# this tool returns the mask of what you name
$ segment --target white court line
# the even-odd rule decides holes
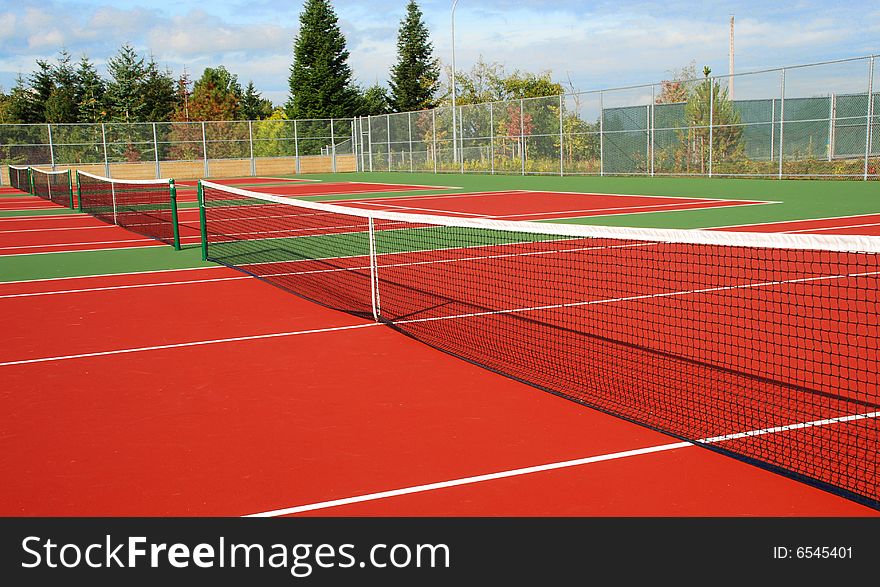
[[[112,244],[134,242],[145,242],[152,241],[155,239],[145,238],[138,238],[136,239],[128,239],[108,241],[66,242],[68,243],[41,244],[0,247],[0,251],[22,249],[32,249],[73,246],[95,244],[93,245]]]
[[[861,214],[821,217],[816,217],[804,219],[800,219],[776,221],[729,225],[705,227],[698,230],[714,230],[754,226],[771,226],[775,225],[805,222],[813,222],[825,220],[847,219],[869,217],[879,217],[880,213],[859,213]]]
[[[809,229],[803,229],[782,231],[780,232],[788,234],[807,233],[815,233],[823,231],[827,231],[845,229],[871,227],[880,226],[880,222],[872,222],[874,223],[855,224],[813,228]]]
[[[367,322],[367,323],[325,328],[304,330],[226,338],[195,341],[189,342],[120,349],[108,351],[100,351],[79,354],[0,362],[0,367],[49,362],[74,359],[114,355],[159,350],[235,342],[266,339],[349,330],[383,325],[379,322]]]
[[[57,251],[49,251],[26,253],[0,253],[0,258],[4,257],[19,256],[45,255],[56,254],[91,252],[114,251],[124,251],[143,248],[152,248],[160,246],[167,246],[160,242],[149,239],[148,240],[156,244],[150,244],[122,247],[115,247],[92,249],[76,249]]]
[[[810,277],[787,280],[762,282],[648,294],[537,306],[468,313],[393,321],[394,325],[401,325],[494,315],[513,314],[555,309],[571,308],[620,302],[718,292],[799,283],[803,283],[879,275],[880,271],[860,273]],[[48,362],[72,359],[173,348],[246,340],[278,337],[319,332],[325,332],[385,324],[380,322],[370,323],[346,327],[300,331],[223,339],[215,339],[166,345],[132,348],[72,355],[67,355],[29,359],[0,363],[1,366]],[[416,262],[420,264],[427,262]]]
[[[16,216],[0,217],[0,224],[7,222],[20,221],[30,221],[40,219],[81,219],[87,216],[85,213],[73,212],[68,214],[55,214]]]
[[[252,279],[250,275],[229,277],[167,282],[159,282],[140,284],[135,284],[74,289],[66,290],[57,290],[14,294],[0,295],[0,299],[31,297],[66,294],[116,290],[144,288],[165,286],[182,285]]]
[[[431,491],[561,469],[698,446],[700,444],[717,444],[722,442],[771,434],[880,417],[880,412],[870,412],[754,430],[698,440],[694,442],[678,442],[582,458],[502,471],[426,484],[326,501],[266,511],[247,515],[242,517],[273,517],[297,514],[312,511]]]
[[[94,226],[70,227],[43,228],[37,229],[24,229],[4,230],[0,230],[0,234],[15,233],[44,232],[59,231],[82,230],[89,230],[113,228],[120,228],[115,225],[102,223]]]
[[[0,287],[6,285],[26,283],[31,283],[77,279],[83,279],[122,276],[184,271],[190,271],[212,269],[217,270],[219,269],[233,271],[226,267],[215,266],[181,268],[177,269],[168,269],[112,273],[60,277],[44,278],[28,280],[4,281],[0,281]]]

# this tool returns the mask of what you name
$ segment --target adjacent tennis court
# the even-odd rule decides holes
[[[89,215],[49,202],[55,213],[29,213],[39,198],[3,188],[0,216],[0,302],[5,339],[0,352],[7,451],[0,458],[7,470],[20,471],[0,491],[6,515],[566,515],[876,515],[878,418],[878,244],[871,231],[878,209],[862,187],[844,187],[846,206],[822,200],[818,187],[788,193],[765,182],[739,182],[740,195],[727,182],[658,180],[654,194],[619,181],[457,177],[444,187],[435,175],[348,174],[307,177],[309,183],[249,177],[201,183],[198,206],[171,197],[169,183],[98,182],[78,200],[97,201]]]

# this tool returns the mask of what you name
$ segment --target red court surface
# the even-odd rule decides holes
[[[404,191],[431,190],[446,190],[455,189],[448,186],[437,186],[402,184],[394,184],[363,182],[329,182],[325,183],[314,183],[297,185],[271,186],[246,186],[246,190],[277,195],[302,197],[309,196],[356,194],[363,193],[380,193]]]
[[[513,190],[500,192],[483,192],[464,194],[388,197],[363,200],[336,200],[338,204],[366,209],[424,214],[446,215],[514,220],[542,220],[620,214],[625,214],[764,204],[771,202],[744,200],[730,200],[699,198],[556,192],[545,192]]]
[[[570,460],[669,445],[675,439],[542,392],[437,351],[383,326],[324,308],[229,269],[213,268],[0,285],[0,295],[42,294],[1,299],[0,325],[7,334],[0,343],[0,423],[4,440],[0,468],[17,472],[0,483],[0,515],[213,515],[232,516],[301,508],[311,515],[461,515],[465,516],[612,515],[696,516],[701,515],[878,515],[876,511],[724,456],[691,446],[625,455],[553,470],[518,471],[505,478],[491,474]],[[330,507],[324,502],[359,497],[359,503]],[[377,493],[402,489],[409,491],[380,498]]]
[[[880,213],[876,214],[865,214],[826,218],[821,218],[753,224],[712,228],[711,230],[742,232],[787,233],[806,233],[880,236]]]

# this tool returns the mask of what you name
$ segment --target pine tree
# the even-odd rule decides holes
[[[45,113],[46,121],[52,123],[73,123],[77,121],[77,109],[76,92],[77,80],[76,73],[71,63],[71,54],[63,49],[59,54],[58,62],[52,69],[54,87],[45,103]]]
[[[161,71],[152,56],[146,67],[146,74],[143,89],[143,95],[145,104],[146,120],[157,122],[168,121],[174,112],[176,103],[176,94],[175,81],[169,68]]]
[[[175,110],[172,120],[180,122],[186,122],[190,120],[189,105],[192,95],[191,85],[192,83],[188,72],[185,69],[176,82],[175,99]]]
[[[241,115],[244,120],[259,120],[267,118],[271,116],[273,111],[273,106],[271,101],[262,97],[260,93],[256,89],[251,80],[245,90],[241,106]]]
[[[429,39],[429,32],[423,21],[423,15],[415,0],[410,0],[406,8],[406,15],[400,25],[397,42],[398,55],[396,64],[392,67],[390,80],[391,96],[391,103],[394,109],[399,112],[426,109],[436,106],[434,96],[438,88],[440,71],[438,62],[433,56],[433,46]]]
[[[391,113],[391,108],[390,99],[387,90],[377,83],[363,90],[361,94],[361,106],[358,114],[361,116],[371,116]]]
[[[131,45],[125,43],[116,55],[108,61],[107,68],[111,79],[107,86],[106,97],[111,110],[111,119],[126,122],[135,122],[146,121],[147,111],[143,93],[143,87],[147,73],[143,57],[139,56]]]
[[[30,118],[29,122],[36,122],[41,123],[46,122],[46,104],[56,87],[54,79],[53,67],[47,61],[41,60],[36,61],[38,69],[30,74],[29,79],[31,104],[29,108],[30,112]]]
[[[6,116],[9,122],[14,123],[34,123],[39,122],[39,115],[35,110],[35,103],[33,92],[26,82],[23,76],[19,74],[16,79],[16,83],[10,92],[6,105]]]
[[[104,98],[106,89],[104,82],[98,74],[94,66],[87,56],[82,56],[76,72],[76,81],[75,100],[77,104],[78,113],[77,122],[94,123],[104,121],[107,113]]]
[[[290,97],[286,105],[287,116],[292,119],[344,117],[354,114],[358,106],[358,92],[352,81],[352,72],[347,62],[349,54],[346,48],[346,42],[338,24],[338,18],[328,0],[307,0],[300,16],[300,30],[294,44],[294,60],[289,78]]]

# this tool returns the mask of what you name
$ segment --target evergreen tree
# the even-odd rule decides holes
[[[52,123],[73,123],[77,121],[77,109],[76,92],[77,80],[76,73],[71,63],[71,55],[66,50],[62,50],[59,55],[58,62],[52,69],[54,86],[45,103],[45,113],[46,121]]]
[[[243,119],[248,120],[260,120],[268,118],[273,114],[273,106],[271,101],[262,97],[260,93],[256,89],[252,81],[250,81],[244,93],[241,108],[241,114]]]
[[[143,89],[143,95],[145,104],[146,120],[157,122],[168,121],[174,112],[176,104],[176,94],[175,81],[170,70],[166,68],[163,72],[152,57],[146,67],[146,74]]]
[[[19,74],[16,79],[16,83],[9,95],[6,106],[6,116],[9,123],[34,123],[39,122],[39,116],[35,109],[35,101],[33,95],[33,91],[27,85],[23,76]]]
[[[346,42],[338,24],[338,18],[328,0],[307,0],[300,16],[300,30],[294,44],[294,60],[289,78],[290,97],[286,105],[287,118],[296,119],[342,117],[350,116],[356,112],[359,102],[357,89],[352,82],[352,72],[347,62],[349,54],[346,48]]]
[[[394,109],[399,112],[426,109],[436,106],[434,97],[439,85],[440,68],[437,60],[433,56],[433,48],[427,28],[423,21],[423,15],[415,0],[410,0],[406,8],[406,15],[400,25],[397,42],[398,55],[396,64],[392,67],[390,83],[391,91],[391,103]]]
[[[108,61],[107,68],[111,79],[107,86],[106,95],[108,105],[111,111],[111,119],[126,122],[138,122],[146,120],[148,112],[143,93],[143,88],[147,74],[147,69],[144,63],[144,58],[139,56],[131,45],[125,43],[116,55]]]
[[[87,56],[83,56],[76,71],[76,82],[75,97],[78,113],[77,122],[94,123],[104,121],[107,113],[104,102],[105,84],[97,72],[94,66]]]
[[[30,118],[29,122],[35,122],[39,123],[46,122],[46,104],[55,89],[54,73],[53,68],[48,62],[41,60],[36,61],[38,69],[30,74],[29,79],[29,84],[31,90],[29,94],[31,102],[30,109]]]
[[[387,90],[377,83],[363,90],[361,94],[361,105],[358,114],[361,116],[366,116],[386,114],[392,112],[391,102]]]

